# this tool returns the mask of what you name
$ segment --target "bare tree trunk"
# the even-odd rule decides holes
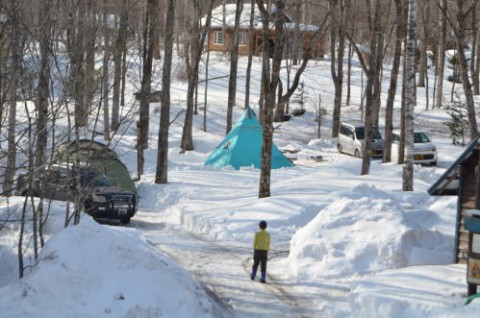
[[[87,123],[87,115],[88,117],[85,101],[85,36],[86,0],[78,0],[78,6],[76,14],[77,19],[76,22],[76,28],[74,44],[74,51],[72,52],[71,69],[73,71],[75,96],[75,127],[84,127]]]
[[[47,144],[47,133],[48,109],[50,93],[50,69],[52,50],[52,40],[51,36],[53,27],[52,22],[52,4],[51,0],[45,0],[41,2],[41,15],[40,38],[39,42],[40,48],[40,66],[37,90],[36,112],[37,116],[37,128],[36,132],[37,136],[36,159],[35,165],[41,175],[45,168]],[[38,217],[39,232],[42,247],[44,243],[43,234],[44,230],[43,209],[43,201],[41,198],[37,213],[34,218]]]
[[[187,67],[188,80],[187,99],[187,106],[180,147],[182,152],[190,151],[194,149],[193,144],[193,137],[192,133],[193,127],[193,121],[194,105],[193,100],[195,87],[198,80],[198,75],[199,65],[207,32],[206,28],[200,30],[200,19],[201,5],[200,0],[193,0],[193,10],[192,29],[189,33],[191,36],[186,46],[190,49],[186,50],[185,56]],[[206,9],[207,15],[207,25],[210,24],[211,17],[214,0],[208,0]]]
[[[479,77],[478,68],[475,67],[477,63],[478,57],[478,52],[477,50],[479,46],[477,42],[478,38],[477,21],[477,4],[476,1],[473,5],[472,12],[471,36],[472,46],[471,52],[470,67],[470,73],[472,77],[472,81],[473,95],[480,95],[480,90]]]
[[[420,52],[419,63],[417,84],[418,87],[426,87],[427,59],[427,40],[428,28],[429,14],[429,10],[430,10],[428,1],[424,1],[420,9],[421,16],[420,14],[421,20],[421,29],[419,43],[419,54]]]
[[[11,63],[8,76],[9,86],[8,97],[9,95],[8,110],[8,119],[7,142],[8,146],[7,159],[7,165],[5,169],[3,188],[3,194],[10,196],[13,189],[13,183],[16,167],[16,127],[17,91],[19,80],[21,65],[23,48],[20,29],[20,9],[18,3],[12,3],[10,9],[10,14],[8,21],[9,32],[11,36],[9,48],[10,49]]]
[[[165,28],[165,47],[163,67],[162,78],[162,103],[157,153],[158,152],[155,183],[159,184],[168,183],[168,140],[170,120],[170,81],[172,62],[174,38],[173,39],[175,16],[175,10],[176,0],[169,0],[168,5]]]
[[[465,54],[464,44],[466,43],[466,38],[465,34],[466,30],[466,19],[472,7],[467,8],[467,10],[464,9],[464,0],[456,0],[458,13],[457,16],[456,27],[453,26],[456,37],[459,62],[461,71],[462,84],[465,96],[465,100],[469,125],[470,140],[474,140],[477,136],[478,133],[473,95],[469,77],[468,64]]]
[[[445,63],[445,48],[447,28],[447,19],[443,11],[447,10],[448,0],[441,0],[439,12],[439,38],[437,54],[436,61],[436,89],[435,87],[436,94],[434,107],[438,108],[442,108],[443,98],[443,86]]]
[[[276,94],[276,90],[279,80],[280,69],[284,43],[283,30],[284,22],[283,17],[284,1],[275,1],[277,8],[275,23],[275,37],[274,41],[275,45],[272,49],[272,41],[270,41],[269,18],[270,7],[265,8],[264,1],[260,0],[256,0],[258,8],[261,12],[263,25],[263,46],[264,44],[262,67],[262,89],[265,89],[264,94],[262,111],[263,115],[263,135],[261,169],[259,187],[259,198],[270,197],[271,155],[273,140],[273,110],[275,106]],[[273,56],[272,60],[272,64],[270,67],[270,56]]]
[[[95,46],[97,30],[97,22],[96,1],[87,1],[86,23],[85,42],[86,46],[85,49],[86,53],[85,58],[85,85],[84,83],[85,91],[85,108],[87,113],[90,113],[92,107],[93,99],[96,90],[95,71]]]
[[[126,40],[128,16],[128,6],[129,0],[121,0],[120,17],[120,25],[118,31],[117,36],[113,50],[114,73],[113,76],[113,88],[111,122],[111,127],[114,131],[118,129],[119,123],[119,116],[120,94],[122,71],[122,53],[126,47]]]
[[[253,24],[254,22],[255,4],[255,0],[251,0],[251,6],[249,26],[249,49],[247,66],[246,73],[245,99],[245,108],[249,107],[250,101],[250,86],[252,61],[253,59],[255,41],[254,36],[254,28]]]
[[[370,152],[372,148],[372,143],[373,131],[372,127],[378,118],[378,106],[375,106],[375,95],[378,100],[379,83],[379,79],[381,67],[383,60],[383,38],[382,31],[385,26],[382,14],[385,9],[382,5],[382,2],[378,0],[373,4],[368,0],[366,2],[369,18],[369,26],[371,31],[370,48],[368,59],[368,66],[364,60],[358,46],[354,45],[355,50],[359,59],[361,65],[367,77],[367,82],[365,88],[365,139],[362,151],[363,155],[361,175],[365,175],[369,173],[370,163]],[[348,36],[352,44],[351,36]]]
[[[237,75],[238,65],[238,35],[240,24],[240,19],[243,9],[243,0],[236,0],[235,24],[233,36],[231,40],[230,59],[230,66],[229,83],[228,94],[227,113],[226,134],[228,134],[232,128],[232,123],[233,109],[236,102]]]
[[[110,91],[109,82],[110,76],[109,72],[110,52],[110,33],[108,25],[107,0],[103,0],[103,35],[104,39],[103,52],[102,89],[103,111],[103,117],[104,127],[103,134],[106,141],[110,140],[110,122],[109,99],[109,89]]]
[[[331,31],[330,36],[331,64],[330,62],[332,79],[335,87],[333,116],[332,127],[332,137],[336,138],[339,132],[343,89],[343,63],[345,47],[345,22],[346,4],[344,0],[339,1],[335,0],[329,0],[330,9],[337,13],[330,18],[332,22],[330,26]],[[338,51],[334,51],[336,47]],[[338,10],[336,9],[338,4]]]
[[[295,21],[295,25],[293,37],[293,54],[292,61],[293,65],[298,65],[300,57],[301,43],[301,38],[300,25],[301,17],[302,1],[298,0],[297,0],[295,4],[294,11]]]
[[[394,103],[397,89],[399,70],[402,53],[403,30],[404,24],[404,20],[402,0],[395,0],[396,14],[395,24],[396,32],[395,39],[394,58],[391,72],[390,83],[386,105],[385,126],[385,140],[384,155],[383,162],[391,162],[391,149],[393,125],[393,115]]]
[[[285,43],[284,18],[284,0],[275,0],[276,11],[276,15],[274,23],[275,29],[273,42],[270,40],[269,17],[269,6],[265,9],[265,4],[263,0],[256,0],[257,5],[261,13],[261,17],[263,26],[263,37],[264,47],[262,65],[262,84],[263,96],[261,108],[263,115],[263,119],[262,123],[263,133],[262,155],[259,188],[259,198],[270,197],[271,154],[273,141],[273,110],[275,106],[276,94],[277,87],[280,81],[280,72]],[[299,80],[311,56],[312,46],[304,53],[304,55],[302,63],[294,77],[292,87],[288,88],[287,93],[281,97],[280,104],[288,100],[298,86]],[[319,36],[324,29],[322,25],[316,35]],[[318,37],[314,37],[311,43],[315,43]],[[276,44],[272,49],[272,43]]]
[[[142,149],[148,149],[149,124],[150,116],[149,118],[150,106],[151,85],[153,65],[153,56],[156,45],[156,41],[158,40],[158,18],[159,10],[158,12],[159,0],[148,0],[147,7],[145,27],[144,52],[143,70],[141,87],[140,98],[139,121],[140,126],[138,147]]]

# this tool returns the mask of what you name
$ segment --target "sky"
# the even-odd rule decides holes
[[[227,89],[228,81],[222,79],[210,82],[207,112],[207,128],[203,129],[203,104],[194,120],[194,150],[181,155],[179,148],[187,84],[176,79],[172,84],[172,118],[180,114],[170,128],[168,184],[155,184],[159,104],[151,104],[150,146],[145,152],[145,173],[137,184],[140,199],[138,212],[127,227],[115,223],[99,224],[83,213],[79,225],[63,228],[67,204],[63,202],[44,202],[50,216],[46,230],[46,243],[35,262],[31,245],[27,251],[25,277],[18,280],[17,246],[19,235],[19,222],[6,222],[0,230],[0,317],[80,317],[84,318],[105,317],[147,318],[164,317],[478,317],[480,299],[466,305],[466,265],[453,264],[457,197],[430,197],[427,190],[465,149],[452,145],[444,123],[449,117],[443,110],[426,110],[426,90],[419,89],[414,124],[427,133],[438,148],[438,165],[434,167],[414,166],[414,191],[402,192],[402,165],[372,161],[369,174],[361,176],[361,160],[336,151],[336,139],[330,137],[333,91],[328,58],[323,61],[311,61],[303,77],[307,99],[305,115],[275,125],[274,141],[280,149],[294,150],[288,154],[295,167],[273,170],[271,177],[271,197],[258,199],[259,170],[249,166],[239,169],[206,167],[203,162],[225,136]],[[266,220],[271,237],[266,285],[250,279],[253,237],[260,220]],[[115,136],[112,145],[132,174],[136,176],[135,125],[122,127],[122,135]],[[361,69],[354,64],[352,78],[352,105],[342,110],[342,118],[360,119]],[[0,197],[0,219],[19,219],[25,197]],[[209,74],[212,79],[229,73],[228,60],[220,54],[211,54]],[[260,59],[254,59],[251,107],[256,111],[260,76]],[[233,121],[241,117],[243,111],[244,77],[240,76]],[[327,110],[318,136],[315,115],[319,105]],[[128,87],[132,101],[138,74],[132,73]],[[157,62],[154,82],[159,88],[161,62]],[[240,58],[239,74],[244,74],[247,58]],[[27,242],[31,243],[31,223],[27,223]],[[394,120],[398,126],[400,106],[396,105]],[[450,83],[446,82],[445,99],[449,98]],[[382,94],[385,98],[388,87],[384,86]],[[31,211],[31,203],[27,201],[27,211]],[[389,77],[387,65],[384,76]]]

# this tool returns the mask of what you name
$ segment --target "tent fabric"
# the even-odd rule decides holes
[[[96,141],[83,139],[82,140],[64,143],[56,147],[54,153],[54,161],[59,162],[65,162],[74,163],[78,160],[82,164],[90,166],[103,173],[117,186],[122,189],[128,190],[136,194],[138,193],[134,182],[131,177],[127,167],[120,160],[115,152],[106,145]]]
[[[261,155],[263,139],[262,131],[262,127],[258,121],[254,112],[251,108],[247,108],[242,116],[222,142],[216,148],[205,161],[205,165],[216,167],[223,167],[230,166],[236,169],[252,166],[259,169],[261,166]],[[283,155],[276,145],[272,143],[272,149],[271,168],[274,169],[293,166],[293,163]]]

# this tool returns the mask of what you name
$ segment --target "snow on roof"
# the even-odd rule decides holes
[[[224,12],[223,5],[220,5],[212,10],[211,27],[213,28],[219,28],[223,27],[223,20]],[[227,28],[233,28],[235,25],[235,20],[236,4],[225,4],[225,24]],[[244,4],[242,12],[240,19],[240,28],[243,29],[249,28],[250,20],[251,4]],[[253,24],[254,28],[258,29],[262,28],[261,14],[256,5],[254,11],[254,17]],[[311,25],[300,24],[300,31],[314,32],[319,29],[317,26]],[[295,23],[285,23],[285,29],[295,29]],[[271,14],[275,14],[277,10],[273,4],[271,10]],[[202,25],[206,24],[206,16],[202,20]]]

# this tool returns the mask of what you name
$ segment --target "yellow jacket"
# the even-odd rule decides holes
[[[265,230],[261,229],[255,234],[254,241],[254,250],[264,250],[268,251],[269,250],[270,240],[270,234]]]

